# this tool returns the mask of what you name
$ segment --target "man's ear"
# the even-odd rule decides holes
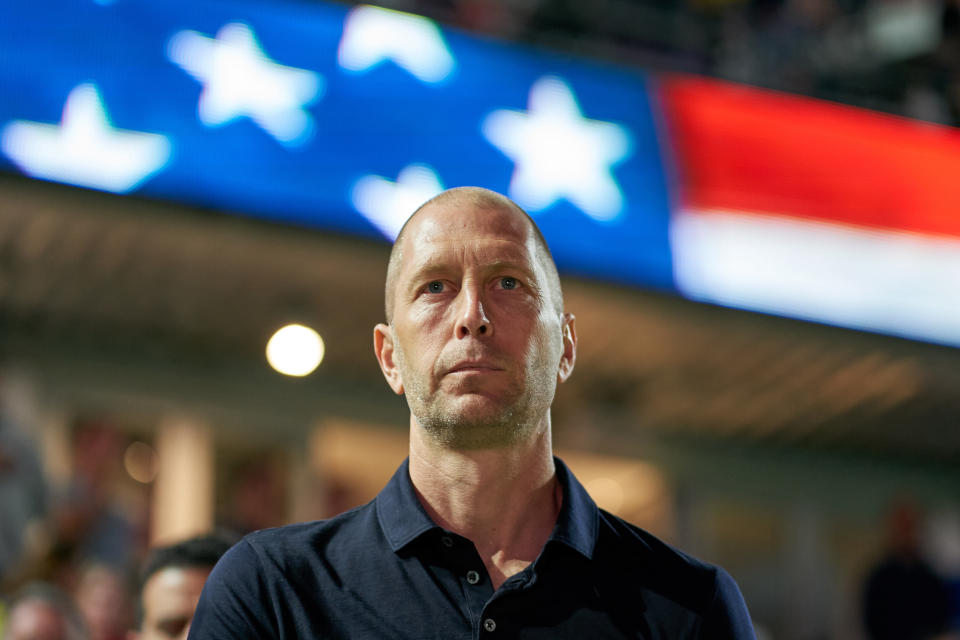
[[[405,393],[400,373],[395,361],[394,340],[391,326],[381,323],[374,327],[374,348],[376,357],[386,381],[394,392],[399,395]]]
[[[563,351],[558,370],[558,382],[563,383],[569,378],[573,371],[576,359],[577,338],[574,315],[569,313],[564,313],[562,317],[562,329]]]

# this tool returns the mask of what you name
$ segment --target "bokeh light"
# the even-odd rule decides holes
[[[123,461],[124,468],[129,476],[136,481],[145,484],[151,483],[155,479],[157,470],[157,463],[155,450],[149,445],[140,441],[135,441],[130,444],[124,452]]]
[[[285,375],[296,377],[306,376],[315,370],[322,361],[325,351],[325,345],[320,335],[312,328],[298,324],[289,324],[277,330],[269,340],[266,347],[266,358],[273,369]]]

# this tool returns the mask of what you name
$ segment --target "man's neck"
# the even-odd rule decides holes
[[[554,466],[548,416],[546,426],[532,440],[504,448],[473,451],[454,451],[438,445],[413,422],[411,427],[410,476],[419,498],[430,517],[440,526],[470,539],[483,559],[495,590],[511,575],[521,571],[536,559],[553,529],[559,512],[562,497]]]

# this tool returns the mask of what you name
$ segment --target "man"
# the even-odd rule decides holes
[[[125,567],[96,559],[82,562],[79,567],[76,579],[71,589],[73,599],[84,620],[91,640],[125,640],[132,621],[133,601],[131,597],[132,583],[131,577]]]
[[[332,519],[252,534],[229,552],[214,571],[202,595],[191,638],[582,638],[745,639],[755,637],[736,583],[723,571],[693,560],[597,507],[562,462],[552,456],[550,409],[557,384],[566,380],[574,368],[577,340],[574,316],[564,312],[559,279],[545,242],[531,219],[506,197],[478,188],[459,188],[442,193],[415,212],[397,238],[389,263],[386,288],[386,322],[374,329],[374,350],[387,382],[396,394],[405,394],[410,410],[410,455],[375,501]]]
[[[23,587],[14,598],[9,609],[6,622],[0,635],[3,640],[85,640],[89,637],[79,612],[66,594],[56,587],[48,583],[36,582]]]
[[[946,638],[951,626],[951,602],[948,586],[923,557],[921,545],[921,512],[913,501],[900,501],[893,505],[888,516],[888,549],[885,555],[871,571],[864,586],[863,601],[863,614],[866,631],[870,640],[930,640],[936,638]]]
[[[127,634],[128,640],[165,640],[186,638],[202,588],[211,570],[230,545],[224,538],[211,534],[188,539],[175,544],[155,549],[148,558],[142,573],[140,598],[137,611],[138,629]]]

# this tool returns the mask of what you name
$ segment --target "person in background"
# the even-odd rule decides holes
[[[86,623],[91,640],[124,640],[133,616],[132,602],[130,595],[132,582],[130,572],[127,567],[96,561],[88,561],[81,564],[76,581],[72,588],[73,598]]]
[[[41,523],[47,517],[48,503],[48,489],[43,469],[39,448],[33,438],[11,418],[0,403],[0,585],[8,581],[27,564],[35,559],[29,549],[27,532],[31,525]]]
[[[50,584],[37,582],[24,586],[13,598],[7,616],[6,623],[2,631],[2,640],[89,640],[83,620],[78,611],[66,594]]]
[[[573,373],[577,342],[574,315],[565,312],[558,274],[547,245],[532,219],[508,198],[482,188],[461,188],[443,192],[412,214],[394,245],[386,275],[386,323],[374,327],[374,352],[388,384],[395,393],[405,395],[409,409],[410,455],[374,501],[328,520],[253,532],[229,550],[207,580],[190,633],[191,640],[293,638],[395,639],[508,638],[612,638],[754,640],[751,621],[737,584],[724,570],[692,558],[598,507],[564,463],[552,455],[551,408],[557,387]]]
[[[922,556],[920,545],[920,513],[912,502],[903,501],[893,506],[888,517],[888,551],[867,577],[863,595],[863,609],[864,623],[870,640],[928,640],[945,638],[950,627],[951,611],[950,595],[946,584],[935,572]]]
[[[274,459],[262,456],[247,461],[239,467],[230,484],[229,511],[225,518],[227,530],[243,535],[256,530],[279,526],[284,523],[284,517],[288,492],[285,484],[284,467]]]
[[[136,629],[127,633],[127,640],[168,640],[178,638],[186,638],[198,599],[207,577],[215,564],[230,546],[232,541],[221,535],[208,534],[152,550],[143,568],[137,611]]]
[[[92,563],[117,567],[133,567],[141,556],[137,552],[144,547],[138,537],[138,527],[132,520],[133,512],[121,507],[116,499],[118,480],[123,475],[122,460],[128,437],[109,420],[80,416],[73,424],[71,439],[71,454],[72,476],[66,485],[58,490],[53,502],[54,542],[56,553],[73,564]]]

